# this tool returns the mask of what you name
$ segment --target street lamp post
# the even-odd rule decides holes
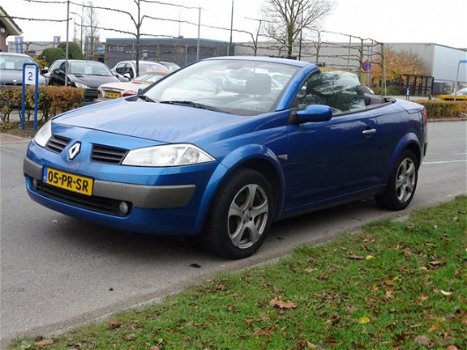
[[[69,33],[70,5],[70,0],[67,0],[67,11],[66,30],[66,34],[65,53],[65,86],[69,85],[68,84],[68,65],[69,45]]]
[[[72,11],[70,13],[79,17],[80,17],[80,47],[82,52],[84,52],[83,45],[83,17],[77,13]]]

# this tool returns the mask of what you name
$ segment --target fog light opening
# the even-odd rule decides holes
[[[128,204],[125,202],[123,201],[119,203],[118,208],[119,212],[121,215],[125,215],[128,214],[129,208]]]
[[[34,188],[36,188],[38,184],[37,179],[33,178],[32,180],[32,184]]]

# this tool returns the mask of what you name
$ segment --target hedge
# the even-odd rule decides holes
[[[72,87],[44,86],[40,86],[39,91],[38,114],[41,120],[45,122],[51,117],[64,112],[78,107],[84,101],[84,89]],[[15,109],[21,114],[21,87],[2,87],[0,90],[0,105],[1,121],[10,122],[10,115]],[[28,87],[26,91],[25,108],[26,120],[30,120],[34,110],[34,87]]]
[[[454,119],[467,118],[467,101],[452,101],[430,100],[414,100],[413,102],[419,103],[424,106],[427,112],[428,119]]]

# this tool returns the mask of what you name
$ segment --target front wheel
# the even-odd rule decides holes
[[[205,243],[211,251],[226,258],[237,259],[248,257],[255,253],[262,244],[271,224],[273,210],[273,200],[271,186],[264,176],[259,172],[249,169],[240,169],[230,176],[220,189],[212,205],[205,233],[203,238]]]
[[[409,150],[405,150],[400,156],[392,173],[387,187],[385,191],[375,197],[378,204],[387,209],[392,210],[401,210],[407,207],[413,198],[417,184],[418,178],[418,171],[419,161],[413,151]]]

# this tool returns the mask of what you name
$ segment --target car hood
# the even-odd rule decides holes
[[[135,98],[121,99],[102,102],[72,111],[55,118],[54,122],[64,125],[92,129],[116,134],[148,139],[164,143],[185,142],[195,143],[208,135],[212,136],[217,133],[220,138],[223,130],[227,132],[232,124],[244,121],[246,117],[191,107],[148,102]]]
[[[76,75],[70,74],[69,76],[71,81],[80,83],[85,85],[89,87],[89,88],[93,88],[97,89],[100,85],[107,83],[114,82],[119,82],[119,81],[116,77],[112,76],[107,76],[85,75]]]

